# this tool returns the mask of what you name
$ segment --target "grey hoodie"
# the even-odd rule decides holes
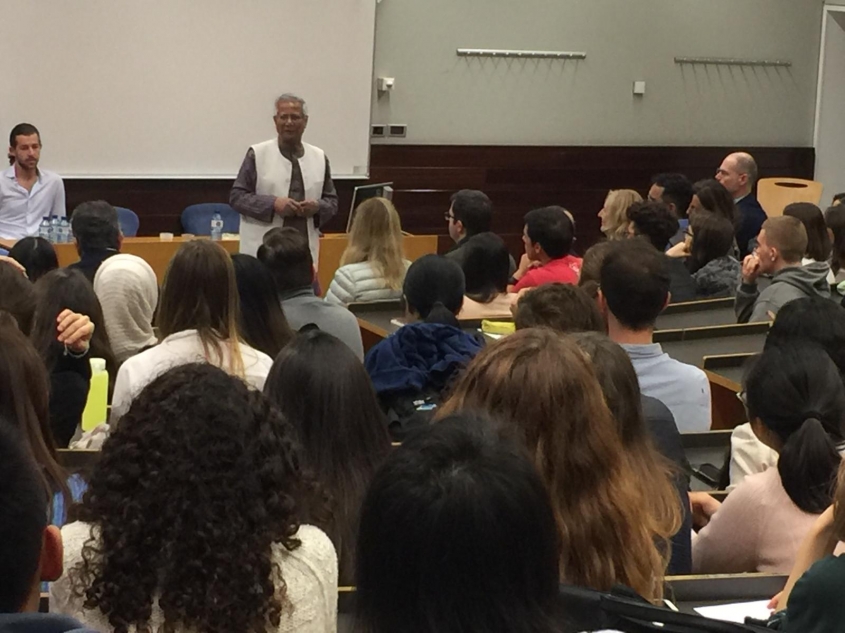
[[[761,292],[758,291],[757,284],[748,284],[740,282],[735,301],[735,310],[738,323],[770,321],[786,303],[796,299],[818,295],[825,298],[830,298],[830,285],[827,278],[830,271],[829,265],[824,262],[814,262],[802,266],[798,265],[785,268],[774,275],[770,286]]]
[[[14,614],[0,614],[0,633],[96,633],[84,627],[72,618],[63,615],[47,613],[16,613]]]

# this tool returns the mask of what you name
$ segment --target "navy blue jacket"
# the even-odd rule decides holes
[[[404,326],[370,350],[365,359],[365,367],[372,380],[376,393],[380,396],[409,391],[440,391],[447,386],[457,371],[467,364],[482,348],[482,344],[471,335],[454,326],[434,323],[413,323]]]
[[[767,217],[765,212],[759,203],[755,195],[752,193],[736,203],[740,218],[740,225],[736,235],[736,239],[740,252],[740,261],[751,252],[750,242],[756,239]]]

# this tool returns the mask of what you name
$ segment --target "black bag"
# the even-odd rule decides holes
[[[765,627],[724,622],[697,615],[676,612],[664,607],[655,607],[627,587],[616,587],[609,593],[574,586],[560,585],[558,608],[565,633],[576,633],[585,631],[616,630],[626,633],[748,633],[768,631]]]

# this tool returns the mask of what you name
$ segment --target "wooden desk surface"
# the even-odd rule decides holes
[[[122,253],[133,254],[145,260],[153,268],[160,286],[163,282],[167,267],[178,249],[182,244],[193,239],[209,239],[202,237],[187,238],[179,236],[169,241],[163,241],[157,237],[144,237],[124,238],[121,249]],[[54,247],[58,255],[59,265],[63,267],[79,261],[79,257],[74,244],[55,244]],[[239,248],[239,239],[224,239],[218,243],[230,254],[238,253]]]
[[[137,237],[124,239],[121,252],[137,255],[149,263],[155,272],[160,286],[163,282],[167,267],[176,251],[184,242],[194,239],[209,239],[205,237],[188,237],[176,236],[170,241],[163,241],[158,237]],[[339,267],[342,254],[346,247],[348,239],[347,234],[327,234],[320,239],[320,259],[318,269],[318,276],[323,292],[327,291],[336,271]],[[437,235],[416,236],[404,235],[403,242],[406,259],[414,261],[423,255],[437,252]],[[60,266],[64,267],[77,261],[79,257],[74,244],[55,244]],[[233,254],[239,252],[239,239],[224,239],[219,242],[228,253]]]
[[[766,334],[762,333],[755,333],[736,336],[717,336],[693,340],[670,341],[661,343],[663,350],[671,357],[682,362],[702,367],[704,356],[740,353],[750,353],[754,354],[761,353],[765,344]]]
[[[733,306],[728,307],[720,307],[716,309],[709,309],[686,312],[680,312],[661,314],[658,318],[656,325],[656,330],[677,329],[711,326],[724,325],[736,323],[736,316]]]

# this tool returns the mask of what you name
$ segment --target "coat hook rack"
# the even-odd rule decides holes
[[[715,65],[733,66],[768,67],[791,67],[793,62],[784,60],[750,60],[731,58],[703,57],[674,57],[675,64]]]
[[[456,50],[458,56],[467,57],[513,58],[522,59],[566,59],[581,60],[586,58],[587,54],[583,52],[559,51],[541,51],[519,50],[489,49],[472,49],[460,48]]]

